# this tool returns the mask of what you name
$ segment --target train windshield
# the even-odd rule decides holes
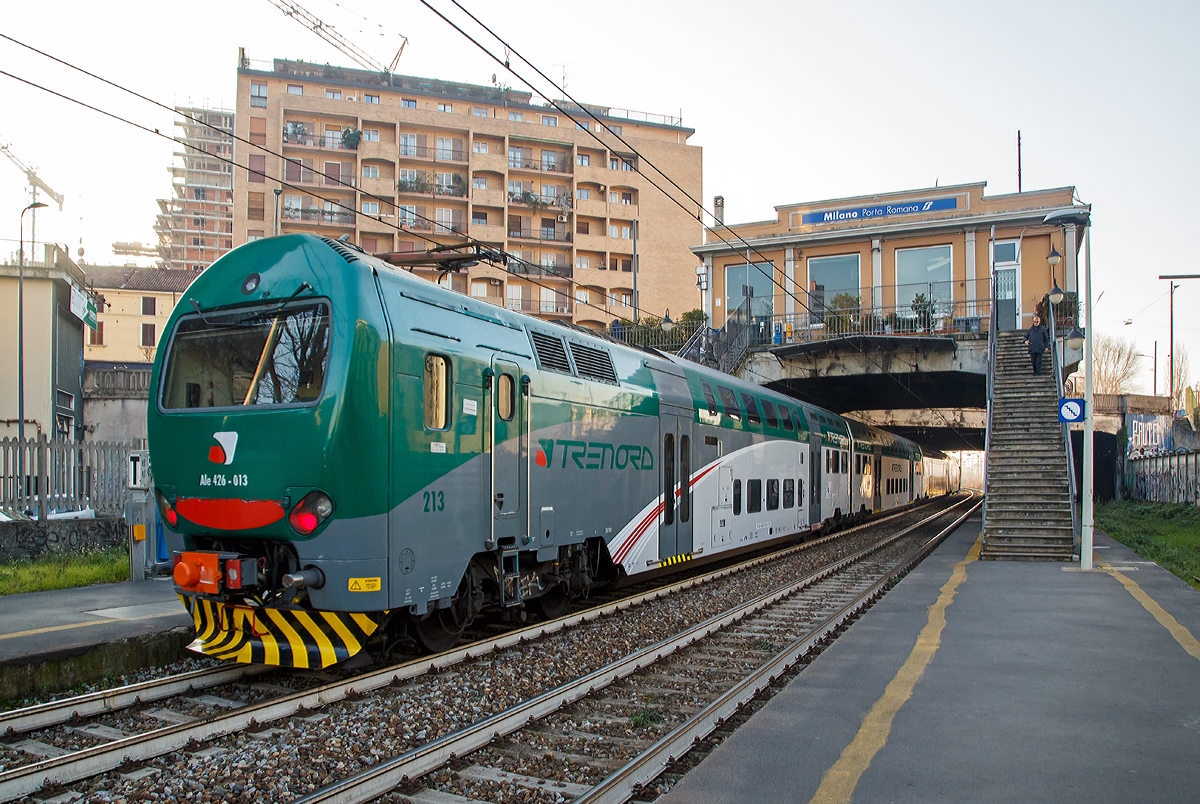
[[[302,405],[316,401],[320,396],[327,368],[330,342],[329,303],[319,300],[232,314],[205,313],[179,319],[163,372],[162,405],[164,409],[223,408],[250,406]]]

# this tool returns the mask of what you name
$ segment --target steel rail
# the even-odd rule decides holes
[[[136,704],[148,703],[192,691],[212,687],[268,672],[274,669],[263,665],[222,665],[91,693],[66,699],[34,705],[0,714],[0,736],[9,736],[62,724],[77,718],[86,718],[118,711]]]
[[[914,530],[968,502],[969,497],[877,543],[839,560],[803,578],[766,593],[671,637],[637,651],[624,658],[503,712],[426,744],[305,796],[293,800],[293,804],[352,804],[369,801],[388,792],[407,779],[417,778],[442,766],[453,759],[484,747],[494,740],[507,735],[635,672],[723,628],[837,573],[888,546]]]
[[[669,763],[683,756],[695,742],[703,739],[826,638],[863,609],[895,578],[904,574],[923,559],[982,505],[982,498],[965,513],[939,533],[904,557],[899,564],[854,600],[828,618],[809,634],[792,642],[764,665],[723,694],[700,712],[608,777],[587,793],[573,800],[573,804],[623,804],[662,773]]]
[[[535,624],[488,640],[482,640],[432,657],[422,658],[264,702],[246,706],[196,722],[166,727],[6,771],[0,773],[0,802],[7,802],[30,794],[47,785],[61,785],[109,771],[130,762],[137,763],[199,743],[281,719],[389,685],[495,652],[639,605],[816,546],[913,511],[908,509],[851,529],[715,571],[548,622]],[[955,507],[960,502],[893,536],[898,537]]]

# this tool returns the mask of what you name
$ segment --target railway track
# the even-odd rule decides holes
[[[775,557],[759,557],[546,623],[542,623],[432,657],[335,681],[306,674],[310,688],[293,691],[279,685],[252,680],[266,672],[264,668],[224,667],[8,713],[0,721],[0,732],[8,732],[8,742],[0,750],[38,759],[0,772],[0,802],[42,791],[40,795],[130,788],[132,792],[161,785],[160,795],[171,795],[168,767],[248,752],[260,746],[288,743],[292,732],[317,735],[347,733],[346,724],[361,719],[364,706],[391,725],[392,744],[331,762],[323,756],[310,767],[320,770],[271,795],[287,799],[357,768],[392,765],[413,752],[435,758],[446,735],[466,730],[491,740],[497,735],[496,718],[521,725],[532,716],[544,718],[567,701],[561,690],[600,688],[680,649],[679,636],[656,639],[627,657],[628,649],[590,652],[563,668],[535,671],[530,683],[513,683],[512,672],[532,656],[555,651],[553,639],[588,643],[584,630],[621,631],[619,612],[645,614],[648,608],[669,609],[672,598],[710,597],[707,607],[674,606],[698,613],[720,609],[723,613],[701,618],[679,633],[709,634],[748,616],[746,606],[764,605],[761,595],[750,595],[734,609],[711,605],[723,594],[714,586],[743,583],[748,576],[796,577],[795,567],[768,569],[776,563],[829,563],[817,552],[863,552],[850,542],[875,540],[868,535],[886,522],[916,516],[910,510],[836,536],[780,551]],[[475,699],[467,712],[439,721],[404,700],[429,692],[434,699],[452,693],[460,664],[493,679],[465,697]],[[38,733],[17,742],[13,738],[57,726],[79,736],[68,753],[60,749],[38,756]],[[82,719],[109,716],[124,706],[152,725],[137,733]],[[228,788],[216,782],[235,801],[249,790],[261,796],[261,788],[231,781]],[[616,723],[655,719],[654,709],[616,715]],[[341,735],[320,742],[323,754],[352,742]],[[243,693],[233,696],[194,693],[233,684]],[[181,700],[184,708],[146,707],[151,701]],[[763,637],[747,649],[762,654],[762,645],[776,643]],[[401,776],[413,777],[419,766],[405,765]],[[556,648],[561,655],[579,649],[579,644]],[[457,743],[452,755],[477,749]],[[99,784],[76,784],[105,773]],[[227,778],[253,775],[231,771]],[[310,758],[297,755],[300,768]],[[829,597],[826,591],[804,594]],[[304,748],[304,738],[292,746]]]

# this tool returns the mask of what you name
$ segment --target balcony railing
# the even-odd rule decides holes
[[[505,298],[504,305],[508,310],[544,315],[571,315],[573,308],[573,300],[569,297],[564,296],[551,300],[546,300],[530,298]]]
[[[460,186],[432,184],[424,180],[411,181],[402,180],[397,183],[397,191],[403,193],[419,194],[466,198],[467,192],[465,185]]]
[[[320,224],[328,224],[342,226],[354,226],[356,218],[355,212],[329,211],[314,209],[301,209],[286,207],[280,212],[283,220]]]
[[[467,151],[416,145],[401,142],[399,149],[399,156],[426,159],[430,159],[436,162],[467,162]]]
[[[282,133],[283,144],[317,148],[328,150],[358,150],[355,148],[349,148],[342,141],[340,134],[336,137],[312,133],[291,131],[285,126]]]
[[[544,207],[554,207],[565,212],[571,209],[572,205],[571,197],[567,194],[557,195],[540,194],[529,191],[516,192],[508,191],[508,201],[513,204],[522,204],[531,206],[535,204]]]
[[[570,231],[557,231],[547,228],[515,228],[510,226],[507,231],[509,238],[529,239],[547,242],[571,242],[572,237]]]
[[[508,166],[512,168],[552,173],[572,174],[572,164],[564,157],[562,161],[539,160],[531,158],[516,157],[509,155],[508,160]]]

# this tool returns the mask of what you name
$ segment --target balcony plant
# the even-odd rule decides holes
[[[345,127],[342,132],[341,145],[342,149],[357,150],[362,138],[362,131],[355,128]]]
[[[927,299],[924,293],[916,294],[912,303],[912,308],[915,319],[916,327],[918,331],[927,331],[931,330],[933,322],[935,309],[935,301],[932,299]]]
[[[298,143],[302,143],[306,134],[304,123],[297,121],[289,121],[285,123],[284,134],[284,142]]]

